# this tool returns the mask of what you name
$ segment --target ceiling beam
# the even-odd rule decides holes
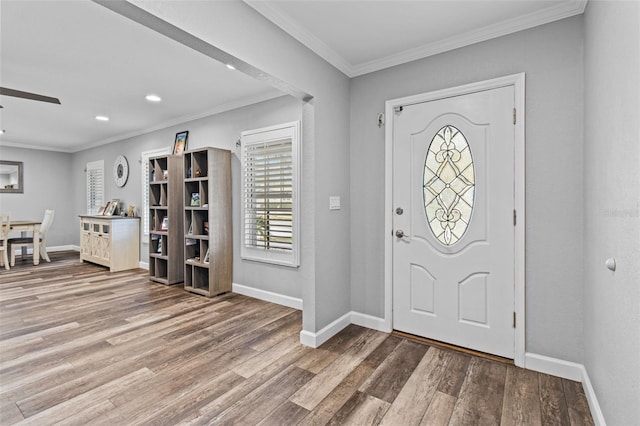
[[[246,62],[193,35],[170,23],[125,0],[91,0],[94,2],[116,13],[142,25],[167,37],[224,64],[230,64],[237,70],[256,79],[264,82],[281,91],[305,102],[311,101],[313,96],[282,80],[261,70]]]

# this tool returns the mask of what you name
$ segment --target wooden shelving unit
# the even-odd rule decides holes
[[[230,291],[232,286],[232,231],[231,178],[231,153],[227,150],[212,148],[203,148],[183,152],[183,159],[184,247],[184,287],[188,291],[210,297]]]
[[[149,158],[149,216],[150,220],[149,241],[149,274],[151,280],[168,285],[184,282],[184,269],[182,263],[184,256],[182,180],[183,172],[183,162],[181,156],[165,155]]]

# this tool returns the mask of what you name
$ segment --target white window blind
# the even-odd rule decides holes
[[[247,259],[264,261],[298,267],[298,196],[297,192],[298,176],[298,154],[299,122],[242,133],[243,173],[242,198],[243,202],[242,257]]]
[[[103,204],[104,200],[104,160],[100,160],[87,163],[86,170],[87,208],[86,210],[88,215],[95,215]]]
[[[142,182],[141,190],[142,198],[141,206],[142,206],[140,214],[141,214],[143,235],[149,236],[149,225],[150,221],[149,212],[149,159],[156,156],[166,155],[170,153],[170,147],[163,148],[141,152],[141,184]],[[148,243],[148,239],[143,239],[143,243]]]

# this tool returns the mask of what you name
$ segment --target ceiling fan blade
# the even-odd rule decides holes
[[[57,104],[61,104],[60,100],[57,98],[41,95],[33,93],[16,90],[3,87],[0,87],[0,95],[11,96],[26,99]]]

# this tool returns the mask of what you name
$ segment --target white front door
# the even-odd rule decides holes
[[[508,86],[406,106],[396,110],[393,124],[393,329],[508,358],[514,358],[514,131],[513,117],[514,86]]]

